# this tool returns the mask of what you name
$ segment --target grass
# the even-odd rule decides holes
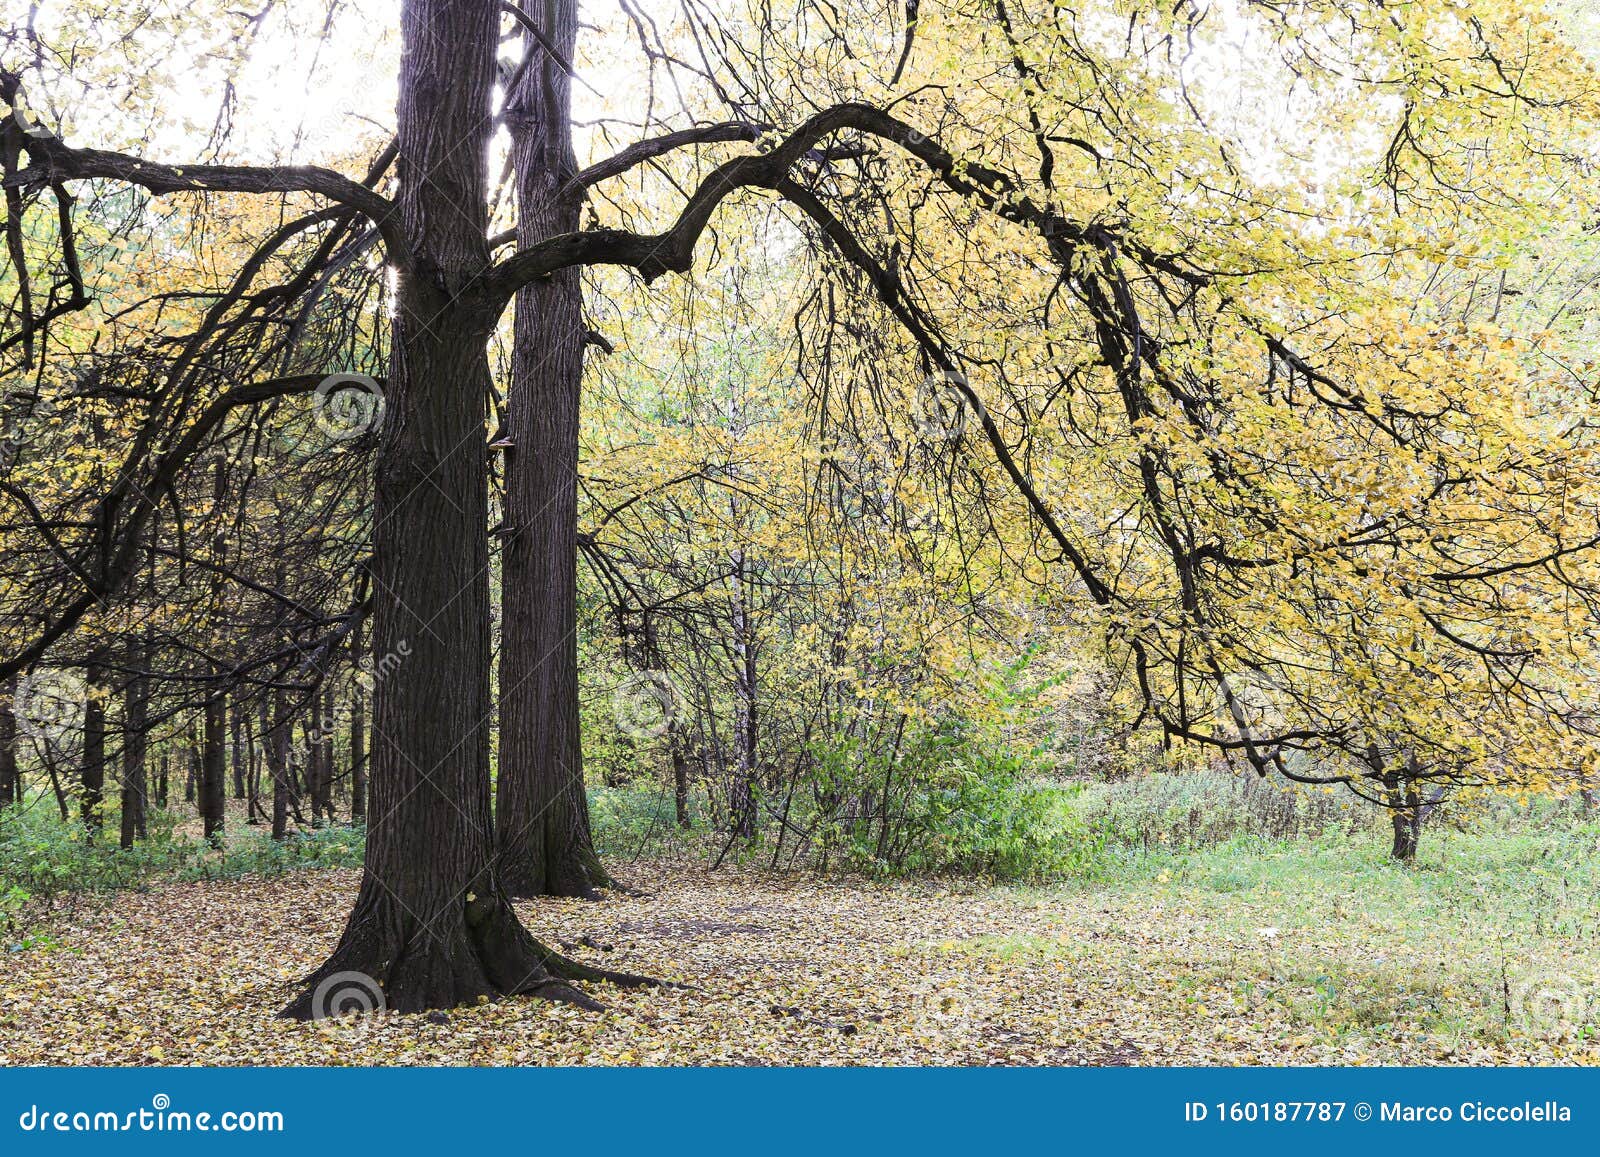
[[[1592,1043],[1600,1016],[1599,823],[1577,820],[1561,825],[1516,824],[1501,813],[1468,830],[1431,832],[1415,865],[1397,865],[1371,835],[1343,833],[1311,841],[1265,841],[1245,836],[1200,849],[1165,849],[1122,858],[1117,872],[1094,881],[1030,890],[1031,902],[1047,913],[1066,898],[1102,908],[1121,929],[1104,937],[1037,943],[1000,937],[967,946],[1001,960],[1031,951],[1067,953],[1077,965],[1098,971],[1129,957],[1172,979],[1196,1010],[1284,1020],[1287,1030],[1360,1057],[1405,1040],[1442,1044],[1442,1058],[1522,1036]]]
[[[1057,785],[1051,827],[1074,845],[1029,883],[947,878],[896,880],[764,873],[746,865],[707,875],[703,864],[722,844],[700,826],[679,832],[656,796],[637,792],[595,793],[596,834],[610,865],[631,882],[671,872],[670,891],[611,913],[612,904],[560,910],[558,936],[576,936],[566,923],[592,919],[595,938],[622,943],[682,905],[686,932],[668,953],[649,939],[637,943],[637,969],[694,977],[709,967],[728,991],[706,999],[725,1036],[701,1060],[757,1046],[737,1040],[744,1007],[781,961],[811,959],[815,926],[844,905],[860,911],[853,931],[828,951],[863,948],[856,968],[885,968],[864,990],[883,993],[866,1024],[892,1026],[908,1016],[920,1043],[878,1041],[896,1059],[1013,1059],[1052,1063],[1595,1063],[1600,1057],[1600,823],[1563,801],[1482,805],[1427,828],[1414,865],[1388,860],[1384,817],[1332,797],[1296,799],[1279,789],[1196,774],[1091,786]],[[222,852],[173,834],[124,863],[40,814],[0,831],[0,899],[8,888],[160,889],[133,909],[165,938],[170,905],[221,903],[222,894],[157,883],[225,879],[273,895],[349,874],[289,871],[359,863],[360,831],[332,828],[279,847],[257,833],[237,833]],[[92,954],[100,917],[58,903],[43,913],[46,924],[5,938],[17,962],[44,959],[62,940]],[[749,959],[726,959],[725,929],[767,924],[747,913],[753,889],[766,909],[783,896],[785,943],[760,946]],[[844,971],[783,996],[791,1005],[864,982]],[[337,932],[339,903],[323,903],[323,935]],[[294,941],[308,968],[325,946]],[[682,1059],[665,1039],[658,1060]],[[839,1014],[820,1011],[807,1024],[831,1023]]]

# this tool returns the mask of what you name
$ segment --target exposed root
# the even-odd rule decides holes
[[[325,964],[304,982],[300,993],[279,1015],[297,1020],[319,1020],[352,1012],[378,1011],[419,1012],[475,1004],[486,998],[528,994],[598,1012],[606,1006],[568,982],[608,983],[627,988],[683,986],[643,976],[589,966],[565,956],[532,937],[517,919],[509,902],[498,894],[464,900],[452,927],[437,924],[423,932],[380,893],[358,904],[338,946]]]

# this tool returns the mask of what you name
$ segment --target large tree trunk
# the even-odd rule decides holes
[[[513,895],[587,896],[609,881],[594,851],[585,792],[577,692],[576,588],[578,443],[584,341],[581,277],[574,267],[527,286],[516,297],[511,387],[508,400],[503,591],[496,833],[502,882]],[[570,79],[529,36],[524,42],[538,58],[509,102],[506,116],[516,177],[519,239],[523,246],[579,227],[579,199],[555,195],[575,167],[571,140]],[[576,3],[567,0],[534,6],[534,18],[563,59],[571,60],[577,29]]]
[[[391,1010],[410,1011],[454,1006],[502,993],[532,992],[589,1005],[594,1003],[563,981],[594,973],[554,955],[521,928],[495,872],[489,769],[489,607],[485,414],[490,382],[486,348],[493,312],[472,303],[471,286],[488,265],[486,167],[499,0],[408,0],[403,9],[398,118],[399,223],[414,246],[415,267],[400,272],[374,508],[373,653],[407,656],[377,683],[373,711],[369,828],[362,885],[340,943],[284,1014],[309,1019],[381,999]]]

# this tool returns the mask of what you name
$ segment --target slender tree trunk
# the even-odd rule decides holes
[[[15,674],[7,677],[0,686],[0,809],[21,800],[21,782],[17,743],[18,730],[15,716],[14,703],[18,679]]]
[[[83,744],[81,774],[81,817],[89,839],[93,840],[103,824],[106,750],[105,689],[106,674],[103,655],[98,651],[90,656],[85,670],[87,699],[83,717]]]
[[[221,846],[225,821],[226,783],[226,752],[227,698],[219,691],[206,702],[204,712],[203,748],[199,789],[199,808],[206,840],[217,846]]]
[[[196,803],[198,785],[201,777],[201,767],[203,760],[200,736],[191,722],[187,735],[188,758],[185,785],[185,803]]]
[[[287,693],[281,689],[274,693],[271,718],[265,698],[261,706],[261,725],[266,761],[272,781],[272,839],[280,842],[286,838],[291,788],[289,782],[289,762],[291,742]]]
[[[357,664],[352,683],[351,721],[350,728],[351,790],[351,824],[364,826],[366,819],[367,770],[365,707],[365,672],[360,668],[362,628],[359,620],[352,634],[352,654]]]
[[[735,551],[733,571],[734,594],[732,624],[735,667],[734,776],[730,794],[730,809],[734,834],[745,839],[754,838],[756,828],[755,799],[757,721],[756,680],[757,673],[755,648],[751,636],[746,587],[746,564],[743,549]]]
[[[331,825],[335,819],[334,803],[336,711],[335,689],[331,669],[321,686],[318,731],[318,742],[320,750],[320,806],[324,822]]]
[[[264,817],[261,808],[260,792],[261,786],[261,751],[257,739],[256,724],[258,716],[247,710],[243,712],[244,739],[246,755],[246,773],[247,824],[258,827]]]
[[[673,771],[675,815],[677,825],[682,828],[688,828],[690,824],[688,804],[689,798],[688,762],[676,724],[669,727],[669,738]]]
[[[146,767],[148,722],[149,680],[143,669],[147,659],[147,649],[136,644],[129,648],[128,657],[129,672],[124,697],[120,846],[124,849],[132,849],[136,840],[147,836],[147,774]]]
[[[243,724],[245,709],[236,704],[230,715],[230,755],[233,784],[233,792],[235,800],[246,800],[247,792]]]
[[[164,811],[168,807],[170,754],[164,749],[160,758],[157,788],[157,807]]]
[[[365,976],[359,990],[402,1012],[453,1006],[501,993],[530,992],[593,1006],[594,1002],[562,982],[594,972],[562,960],[521,928],[495,872],[489,768],[489,577],[485,416],[490,380],[486,348],[495,317],[470,292],[488,265],[486,171],[500,9],[497,0],[407,0],[403,7],[398,116],[398,218],[415,249],[412,267],[399,272],[382,443],[377,462],[373,524],[373,650],[408,657],[376,683],[370,807],[380,821],[368,830],[362,886],[340,942],[284,1014],[305,1019],[325,1014],[353,973]]]
[[[525,287],[516,297],[507,433],[512,446],[505,451],[507,533],[503,557],[499,775],[497,781],[496,832],[502,881],[513,895],[587,896],[609,880],[594,850],[585,789],[577,689],[576,589],[578,445],[584,341],[581,279],[577,269],[569,269]],[[529,36],[524,42],[539,59],[509,103],[506,116],[516,177],[519,239],[522,246],[579,228],[579,199],[555,195],[575,169],[571,138],[570,79]],[[548,41],[570,61],[577,30],[576,4],[569,0],[530,6]]]

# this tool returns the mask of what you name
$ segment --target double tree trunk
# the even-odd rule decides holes
[[[524,287],[516,297],[511,387],[508,400],[504,555],[496,832],[502,882],[513,895],[587,896],[609,880],[594,851],[585,791],[577,694],[576,586],[578,445],[584,345],[581,278],[574,267]],[[579,199],[557,193],[576,169],[571,141],[570,78],[534,40],[524,35],[536,62],[508,103],[506,114],[516,178],[519,242],[523,246],[579,228]],[[531,16],[563,59],[571,61],[578,28],[574,0],[554,0]]]
[[[400,271],[375,489],[372,642],[375,655],[407,654],[375,687],[369,825],[362,885],[342,939],[285,1014],[303,1018],[324,1016],[377,985],[389,1009],[412,1011],[458,1005],[501,993],[531,992],[593,1005],[562,981],[590,971],[563,961],[531,938],[518,922],[495,871],[489,768],[490,718],[489,584],[485,415],[490,379],[486,350],[495,312],[472,298],[474,281],[488,268],[486,172],[499,0],[408,0],[403,9],[398,118],[399,223],[412,246],[411,267]]]

